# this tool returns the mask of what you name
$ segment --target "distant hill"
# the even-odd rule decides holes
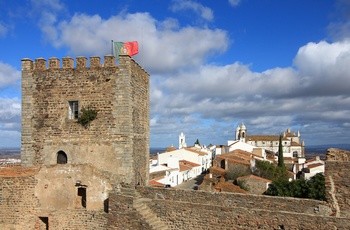
[[[158,153],[164,153],[166,149],[166,148],[157,147],[155,148],[150,148],[150,155],[156,155]]]
[[[0,149],[0,159],[4,159],[11,158],[19,159],[20,157],[20,149]]]
[[[349,150],[350,152],[350,144],[329,144],[325,145],[320,145],[306,146],[305,149],[306,154],[311,153],[317,153],[322,154],[322,153],[326,154],[327,153],[327,149],[332,148],[337,148],[345,150]]]

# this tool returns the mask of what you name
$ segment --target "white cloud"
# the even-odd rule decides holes
[[[1,141],[0,142],[0,148],[18,148],[21,140],[21,102],[19,98],[0,98],[0,137]]]
[[[176,120],[177,116],[185,118],[198,113],[200,120],[192,123],[192,129],[188,132],[196,132],[194,126],[205,119],[223,122],[227,124],[226,128],[235,123],[244,121],[250,129],[250,134],[259,134],[264,133],[277,134],[289,127],[301,130],[306,136],[313,137],[315,143],[320,141],[326,143],[338,143],[345,140],[324,132],[324,130],[331,130],[335,133],[349,132],[346,130],[340,131],[350,123],[350,77],[348,69],[350,45],[347,41],[331,43],[323,42],[307,44],[301,48],[295,58],[295,68],[275,68],[260,73],[251,71],[248,66],[236,62],[229,65],[221,66],[210,64],[200,65],[190,71],[182,71],[176,75],[167,77],[162,81],[155,81],[152,88],[158,92],[156,100],[152,94],[150,100],[158,103],[152,105],[152,114],[157,116],[159,120],[163,117],[174,118],[172,125],[176,124],[178,132],[184,129],[183,120]],[[319,126],[325,128],[317,134],[312,130],[320,130]],[[208,129],[201,135],[206,136],[206,132],[214,132]],[[206,143],[213,141],[209,136]],[[229,137],[222,134],[221,138]],[[231,136],[235,133],[233,128]],[[191,126],[189,122],[185,126]]]
[[[344,40],[346,41],[330,43],[323,41],[316,43],[310,43],[300,48],[294,61],[294,63],[299,70],[302,76],[301,83],[310,89],[307,94],[326,95],[324,94],[331,95],[348,94],[350,85],[350,76],[348,75],[349,71],[348,67],[350,62],[350,40]]]
[[[206,7],[199,3],[194,1],[186,0],[173,0],[173,5],[172,3],[171,9],[175,12],[185,10],[191,10],[201,16],[201,18],[206,19],[204,20],[212,21],[214,17],[213,14],[212,10],[210,8]]]
[[[208,56],[225,51],[230,43],[226,32],[222,30],[193,27],[178,28],[172,19],[168,19],[164,21],[158,21],[153,18],[147,13],[138,13],[134,14],[130,14],[114,16],[106,20],[97,15],[92,15],[76,14],[68,21],[63,21],[58,23],[58,27],[48,27],[56,31],[42,31],[47,34],[47,38],[57,47],[69,47],[71,55],[98,55],[103,56],[111,53],[111,40],[120,41],[130,41],[135,40],[139,41],[139,55],[135,56],[136,61],[137,60],[151,72],[156,73],[165,72],[169,73],[178,70],[179,68],[195,66],[201,64]]]
[[[241,0],[229,0],[229,4],[232,6],[238,6],[240,4]]]
[[[16,98],[10,98],[12,99],[4,98],[0,98],[0,129],[1,131],[8,130],[12,130],[19,131],[20,133],[21,109],[21,104],[20,99]]]
[[[7,64],[0,62],[0,89],[5,88],[11,86],[18,87],[20,84],[21,75],[20,71],[18,71],[11,66]]]
[[[4,24],[0,21],[0,37],[5,37],[8,31],[8,30]]]
[[[59,11],[63,9],[64,9],[64,5],[62,4],[60,0],[41,0],[39,1],[35,0],[31,0],[31,3],[34,8],[39,10],[54,11]]]
[[[289,127],[301,130],[302,134],[318,140],[314,142],[337,143],[346,140],[333,135],[337,133],[350,135],[346,128],[350,123],[350,86],[348,66],[350,62],[350,42],[345,39],[331,43],[323,41],[316,43],[309,43],[300,48],[294,59],[294,66],[287,68],[274,68],[261,72],[252,72],[247,65],[237,62],[231,64],[219,65],[207,62],[212,55],[226,51],[230,43],[227,31],[190,26],[182,27],[174,17],[161,21],[154,18],[148,13],[122,14],[105,19],[98,15],[75,14],[72,18],[62,21],[57,18],[56,14],[48,12],[45,17],[46,26],[41,27],[48,41],[58,48],[67,47],[71,56],[90,55],[103,56],[110,53],[111,41],[139,41],[139,55],[132,57],[151,74],[151,146],[162,146],[177,143],[177,137],[182,130],[187,136],[200,139],[202,144],[217,143],[233,138],[235,127],[232,125],[244,121],[248,128],[250,134],[271,133],[279,133]],[[211,10],[193,1],[174,1],[172,6],[174,11],[191,10],[197,13],[207,20],[213,20],[213,15]],[[175,143],[158,143],[166,139],[172,139]],[[232,6],[238,5],[240,1],[229,1]],[[59,6],[52,9],[62,10]]]

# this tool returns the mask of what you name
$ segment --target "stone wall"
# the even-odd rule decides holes
[[[110,217],[108,221],[108,229],[112,229],[135,230],[150,230],[152,229],[141,216],[133,207],[134,197],[130,196],[123,195],[116,193],[112,193],[110,196]]]
[[[157,188],[138,187],[137,190],[142,196],[152,199],[148,204],[154,213],[158,216],[168,225],[170,229],[274,229],[348,229],[350,219],[346,218],[337,218],[330,216],[330,210],[326,202],[316,201],[316,200],[249,195],[230,193],[211,193],[198,191]]]
[[[292,212],[309,214],[323,216],[327,216],[330,214],[330,210],[326,202],[308,199],[300,199],[283,197],[279,197],[256,195],[250,195],[234,193],[214,193],[210,192],[189,190],[171,189],[161,188],[141,187],[137,187],[137,191],[145,198],[165,200],[177,202],[192,203],[220,206],[223,207],[243,207],[249,209],[255,209],[255,208],[273,211],[278,210],[282,212]]]
[[[333,215],[339,217],[343,217],[350,218],[350,156],[350,152],[348,151],[332,148],[328,150],[326,157],[325,173],[326,185],[326,196],[327,200],[331,205],[333,211]]]
[[[42,208],[42,202],[45,200],[40,199],[39,193],[48,196],[52,195],[48,188],[44,189],[38,191],[38,183],[43,179],[37,178],[39,170],[38,168],[29,168],[19,166],[21,167],[0,168],[0,229],[29,229],[46,229],[46,224],[52,229],[108,229],[107,224],[107,220],[110,215],[106,212],[100,211],[87,210],[83,208],[69,209],[52,209]],[[61,190],[65,190],[65,186],[61,186]],[[59,196],[63,194],[54,194]],[[47,223],[43,222],[47,219]]]
[[[60,67],[60,59],[50,57],[48,67],[45,59],[39,58],[34,62],[28,59],[22,59],[22,90],[23,94],[22,119],[22,143],[21,158],[23,165],[52,165],[57,164],[57,152],[64,151],[70,164],[91,164],[110,175],[115,184],[121,183],[126,184],[148,184],[149,132],[149,74],[128,56],[120,56],[119,66],[115,66],[115,56],[105,56],[103,67],[101,66],[99,57],[90,57],[90,67],[87,66],[87,59],[83,57],[77,57],[77,65],[74,69],[74,59],[67,57],[62,59],[62,67]],[[87,128],[77,123],[75,119],[68,119],[70,103],[77,100],[80,109],[89,107],[97,110],[97,118],[91,122]]]
[[[184,229],[188,230],[193,229],[267,229],[292,229],[296,230],[303,229],[321,229],[325,230],[334,229],[348,229],[349,225],[349,219],[329,217],[323,217],[309,214],[274,210],[265,210],[265,206],[260,206],[252,209],[244,207],[244,205],[231,207],[225,207],[218,205],[213,205],[167,200],[157,199],[148,204],[152,211],[158,215],[162,221],[166,223],[170,229]]]
[[[33,221],[35,217],[35,211],[39,204],[39,200],[35,197],[34,192],[35,186],[37,182],[35,178],[36,169],[24,169],[21,167],[12,167],[10,168],[0,168],[0,229],[26,229],[26,226],[34,226]]]

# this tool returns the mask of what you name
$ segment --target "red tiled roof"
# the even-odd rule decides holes
[[[236,163],[241,164],[242,164],[250,166],[250,163],[248,162],[236,159],[228,158],[227,161]]]
[[[306,165],[305,167],[309,168],[313,168],[321,166],[324,166],[324,164],[320,163],[316,163],[314,164]]]
[[[150,181],[149,184],[153,186],[159,187],[163,187],[165,185],[159,182],[154,179]]]
[[[186,148],[185,149],[185,150],[193,152],[199,155],[203,155],[201,156],[206,155],[208,154],[205,152],[203,152],[199,150],[192,148],[188,148],[190,147]]]
[[[248,141],[279,141],[279,136],[277,135],[253,135],[251,136],[247,136],[246,139]]]
[[[179,171],[182,172],[184,171],[191,170],[193,167],[186,165],[180,164],[179,167],[180,167]]]
[[[247,179],[248,178],[259,180],[269,183],[273,182],[272,181],[261,177],[255,176],[257,175],[250,174],[250,175],[238,177],[237,180]]]
[[[294,133],[290,133],[288,131],[285,135],[287,136],[285,137],[297,137]]]
[[[173,146],[166,148],[165,152],[169,152],[177,150],[174,146]]]
[[[211,167],[210,169],[210,173],[214,174],[225,175],[226,173],[225,169],[217,167]]]
[[[194,167],[196,167],[200,166],[200,165],[193,162],[192,162],[185,160],[180,160],[179,162],[180,172],[188,170],[190,170]]]
[[[196,163],[185,160],[179,160],[179,164],[188,165],[192,167],[197,167],[202,165]]]
[[[298,143],[293,141],[291,142],[291,146],[302,146]]]

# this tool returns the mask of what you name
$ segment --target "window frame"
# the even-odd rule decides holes
[[[80,111],[79,110],[79,101],[77,100],[69,100],[68,103],[68,109],[67,116],[69,120],[77,120],[79,116]]]

